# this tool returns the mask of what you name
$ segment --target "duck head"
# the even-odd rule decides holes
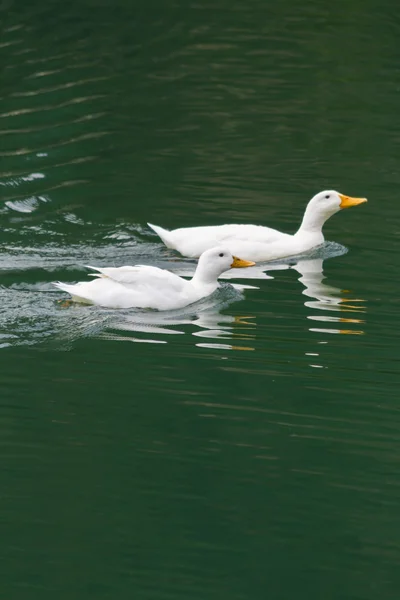
[[[228,249],[221,246],[217,246],[203,252],[199,259],[195,275],[196,279],[206,282],[216,281],[221,274],[232,268],[242,268],[252,266],[256,263],[241,259],[232,255]]]
[[[309,202],[306,209],[301,228],[302,230],[315,231],[320,231],[323,225],[332,215],[341,210],[367,202],[367,198],[358,198],[347,196],[333,190],[325,190],[314,196]]]

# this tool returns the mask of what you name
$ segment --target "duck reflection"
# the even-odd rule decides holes
[[[291,267],[300,274],[299,281],[305,286],[302,294],[312,299],[305,302],[304,305],[309,308],[320,311],[340,312],[340,315],[314,314],[308,315],[308,320],[328,323],[347,324],[362,324],[365,320],[355,317],[351,317],[349,313],[365,313],[365,306],[362,299],[345,297],[349,292],[323,283],[325,276],[323,272],[323,259],[317,258],[309,260],[302,260]],[[352,334],[361,334],[365,332],[354,329],[345,329],[341,328],[310,328],[310,331],[329,333]]]
[[[247,343],[256,338],[252,331],[255,326],[251,316],[247,317],[229,315],[220,313],[221,308],[209,306],[188,311],[152,312],[141,312],[119,315],[108,323],[107,330],[101,333],[100,337],[117,341],[126,341],[146,343],[167,343],[165,336],[189,333],[186,326],[194,326],[199,329],[190,333],[197,338],[205,338],[209,340],[218,340],[218,343],[206,342],[195,343],[199,347],[212,347],[233,350],[255,350]],[[132,333],[146,334],[142,337],[132,336]],[[233,343],[221,343],[223,339]]]
[[[165,344],[173,341],[175,335],[193,336],[195,346],[234,350],[254,350],[256,334],[256,324],[254,316],[239,316],[224,314],[224,310],[233,302],[243,299],[243,290],[250,288],[254,289],[256,295],[261,294],[272,284],[260,281],[277,277],[277,271],[291,269],[300,274],[298,278],[303,287],[304,306],[308,309],[307,319],[310,323],[309,331],[325,334],[316,339],[314,335],[312,339],[318,344],[328,344],[327,334],[363,334],[360,324],[364,323],[360,313],[366,312],[363,300],[351,296],[348,291],[328,285],[323,270],[324,260],[345,252],[343,247],[324,245],[322,257],[321,252],[313,256],[299,257],[286,262],[258,265],[248,268],[245,273],[240,273],[241,283],[231,280],[239,274],[229,271],[222,277],[228,280],[211,296],[191,306],[179,310],[162,312],[147,310],[114,311],[91,307],[90,309],[77,311],[83,320],[77,328],[82,335],[82,328],[90,335],[116,341],[126,341],[142,343]],[[186,276],[192,274],[193,264],[178,264],[178,274]],[[71,336],[71,319],[69,314],[68,336]],[[309,356],[318,356],[318,352],[311,352]],[[252,284],[260,282],[260,286],[250,285],[250,279]]]

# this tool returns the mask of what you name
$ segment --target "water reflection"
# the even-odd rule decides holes
[[[60,296],[49,283],[54,280],[65,278],[65,270],[69,271],[67,279],[79,279],[89,256],[92,263],[115,266],[123,264],[151,264],[170,269],[181,276],[190,277],[195,270],[196,262],[176,256],[159,245],[142,242],[142,229],[137,226],[119,225],[111,228],[106,226],[93,232],[90,223],[78,221],[74,214],[70,212],[64,215],[71,229],[68,237],[57,230],[53,221],[38,224],[26,222],[20,225],[17,235],[11,226],[3,228],[4,241],[0,263],[3,272],[0,290],[0,323],[1,347],[51,342],[55,348],[70,348],[81,337],[99,337],[103,339],[144,343],[173,343],[174,337],[184,334],[197,346],[226,350],[261,350],[265,336],[281,329],[283,323],[281,307],[273,308],[274,297],[280,284],[290,306],[290,315],[298,311],[279,276],[280,271],[294,269],[299,275],[310,332],[323,334],[321,342],[331,333],[352,334],[363,333],[359,326],[363,321],[358,313],[365,312],[363,302],[340,289],[326,284],[323,268],[326,259],[346,253],[346,248],[337,244],[328,243],[308,256],[276,263],[260,264],[242,271],[233,270],[224,274],[221,288],[211,297],[183,310],[170,312],[105,310],[97,307],[77,306],[64,310],[58,302]],[[262,302],[255,305],[266,307],[255,317],[250,309],[238,304],[239,315],[224,313],[227,306],[245,299],[251,302],[252,298]],[[16,271],[24,272],[29,282],[16,281]],[[81,238],[82,225],[91,233],[84,243]],[[28,238],[29,244],[21,244],[21,236]],[[295,304],[299,306],[299,289],[296,293]]]
[[[320,327],[309,327],[309,331],[319,333],[362,334],[363,330],[351,328],[354,324],[362,324],[365,320],[349,316],[348,313],[361,313],[366,311],[363,302],[360,298],[344,297],[349,292],[324,283],[325,276],[323,271],[324,259],[343,254],[348,250],[336,244],[327,244],[322,248],[315,252],[313,258],[301,258],[293,264],[294,258],[286,262],[256,265],[239,274],[233,270],[224,274],[222,278],[229,281],[230,285],[224,287],[224,294],[230,289],[232,294],[248,289],[259,290],[258,286],[231,281],[240,275],[240,279],[265,280],[275,279],[270,272],[292,269],[300,274],[299,280],[304,287],[302,294],[309,298],[304,302],[305,306],[313,311],[321,311],[321,314],[308,314],[307,319],[313,322],[317,321],[324,325]],[[191,332],[193,336],[200,338],[215,339],[219,342],[196,343],[197,346],[223,349],[252,350],[256,348],[250,343],[256,339],[256,323],[254,315],[244,317],[221,314],[219,305],[209,305],[210,300],[206,299],[193,313],[189,312],[171,313],[145,313],[119,318],[113,322],[112,329],[128,332],[138,332],[158,335],[162,334],[167,335],[185,333],[179,329],[171,329],[172,326],[181,326],[190,325],[198,327],[198,331]],[[195,265],[188,262],[183,264],[179,263],[175,272],[182,276],[192,276]],[[144,340],[107,331],[101,335],[108,339],[138,341]],[[166,341],[149,336],[146,340],[152,343]],[[219,340],[229,340],[229,344],[222,344]],[[339,312],[340,315],[325,314],[328,312]],[[337,324],[335,328],[331,327],[333,323]],[[216,302],[214,297],[211,302]]]
[[[340,316],[321,314],[317,315],[311,314],[306,317],[310,320],[327,323],[348,324],[360,324],[365,323],[363,319],[343,315],[343,313],[365,313],[365,307],[362,299],[343,297],[350,292],[323,283],[325,276],[323,272],[323,259],[302,260],[291,267],[300,273],[299,281],[305,286],[302,294],[312,299],[305,302],[305,306],[314,310],[341,312]],[[353,334],[361,334],[365,332],[360,330],[336,328],[319,328],[311,327],[309,331],[328,333]]]
[[[236,343],[195,343],[199,347],[213,347],[234,350],[255,350],[246,344],[255,339],[255,323],[252,316],[237,316],[224,314],[220,311],[238,297],[239,292],[230,286],[224,286],[222,290],[218,290],[213,296],[183,310],[162,312],[150,311],[137,311],[132,314],[116,314],[107,325],[107,331],[102,332],[100,337],[107,340],[156,343],[166,343],[162,336],[176,335],[188,333],[186,326],[196,327],[200,330],[190,331],[193,336],[202,338],[222,340],[231,340]],[[145,337],[130,336],[132,332],[145,334]],[[181,327],[174,330],[174,326]]]
[[[185,334],[200,338],[233,341],[225,346],[233,350],[235,346],[247,346],[243,349],[252,349],[246,344],[255,337],[253,317],[244,317],[226,314],[221,312],[234,302],[243,299],[243,292],[228,284],[224,284],[211,296],[182,310],[161,312],[148,310],[109,310],[94,306],[66,305],[48,281],[35,283],[12,283],[0,286],[0,348],[21,345],[51,344],[56,350],[70,350],[78,340],[85,337],[93,337],[117,341],[126,341],[144,343],[166,343],[173,336]],[[203,346],[201,342],[195,346]]]

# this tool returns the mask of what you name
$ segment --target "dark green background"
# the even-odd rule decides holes
[[[0,593],[7,599],[141,599],[398,600],[400,592],[400,541],[399,280],[398,275],[400,118],[400,26],[397,2],[349,1],[223,2],[163,3],[73,1],[1,4],[0,172],[1,281],[0,294],[0,524]],[[270,278],[241,281],[259,288],[244,290],[244,297],[226,288],[195,315],[187,311],[174,316],[140,315],[80,307],[63,309],[56,301],[64,297],[49,284],[54,280],[74,281],[85,276],[84,265],[161,264],[183,269],[193,264],[166,250],[145,226],[148,220],[167,227],[234,222],[263,223],[294,232],[310,197],[326,187],[370,199],[368,204],[333,217],[325,226],[326,237],[349,248],[347,255],[328,245],[322,286],[320,263],[299,264],[305,278],[294,269],[270,270]]]

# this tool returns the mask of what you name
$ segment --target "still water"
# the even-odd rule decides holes
[[[144,599],[397,600],[400,592],[400,437],[398,316],[400,287],[398,269],[400,154],[400,27],[396,2],[299,3],[289,0],[266,8],[265,3],[176,3],[155,7],[132,7],[129,2],[52,1],[21,6],[9,0],[1,4],[0,201],[1,250],[0,323],[0,435],[2,450],[0,510],[1,596],[8,599]],[[166,314],[64,306],[58,302],[65,296],[51,286],[53,280],[73,282],[86,277],[85,265],[156,264],[189,275],[196,264],[165,248],[146,225],[147,220],[168,227],[238,222],[263,224],[295,232],[309,197],[328,187],[353,196],[367,196],[370,203],[331,217],[324,230],[329,244],[306,257],[240,273],[241,279],[227,279],[216,295],[189,309]]]

